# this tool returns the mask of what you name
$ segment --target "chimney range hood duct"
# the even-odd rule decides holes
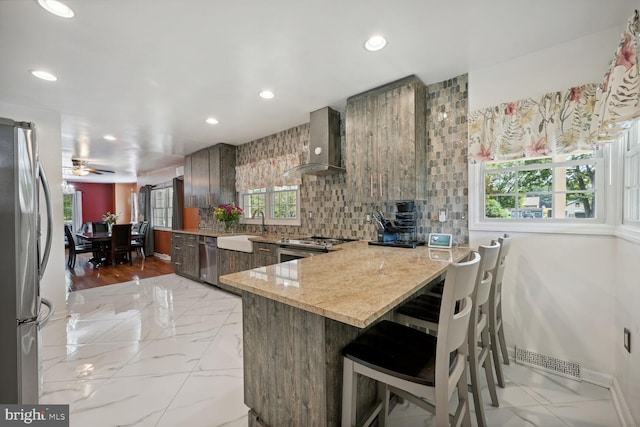
[[[301,176],[305,174],[314,175],[325,175],[337,173],[344,173],[345,169],[340,167],[341,161],[340,126],[340,118],[339,113],[328,106],[310,113],[310,129],[309,162],[298,166],[289,170],[284,173],[285,176]]]

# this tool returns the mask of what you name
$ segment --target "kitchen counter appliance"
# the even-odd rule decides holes
[[[51,247],[52,225],[52,215],[49,186],[42,166],[39,161],[35,127],[32,123],[18,122],[0,117],[0,159],[4,160],[0,171],[0,233],[7,248],[0,258],[0,267],[3,277],[0,287],[0,335],[3,339],[0,349],[0,402],[4,404],[39,404],[39,330],[45,326],[56,308],[51,303],[40,296],[40,281],[45,271]],[[47,222],[44,246],[40,243],[41,222],[39,193],[43,190]],[[42,317],[41,304],[49,308],[47,315]]]
[[[217,285],[217,237],[199,236],[199,249],[200,271],[200,279],[205,282],[210,284]]]
[[[415,203],[412,201],[401,201],[396,203],[397,212],[393,221],[385,218],[384,214],[380,211],[372,215],[378,225],[377,240],[369,242],[370,245],[374,245],[405,248],[415,248],[426,243],[417,240]]]
[[[277,242],[280,246],[277,252],[278,258],[278,262],[284,262],[316,255],[328,252],[328,249],[332,247],[347,242],[352,241],[355,239],[332,238],[313,236],[312,237],[303,239],[292,239],[284,237],[278,240]]]

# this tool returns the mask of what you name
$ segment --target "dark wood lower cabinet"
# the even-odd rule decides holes
[[[224,275],[246,270],[252,269],[253,258],[251,253],[242,252],[219,248],[218,251],[217,263],[218,281],[218,286],[225,290],[239,295],[238,291],[235,288],[229,287],[220,281],[219,277]]]
[[[253,259],[252,268],[256,268],[274,264],[278,263],[277,257],[277,253],[278,245],[267,243],[257,242],[253,242]]]
[[[197,235],[182,233],[172,233],[172,262],[175,273],[195,280],[199,280],[199,260],[198,237]]]
[[[243,314],[244,374],[244,392],[245,404],[250,408],[248,426],[341,426],[342,376],[342,348],[362,333],[362,329],[352,326],[248,292],[242,291]],[[359,375],[357,408],[359,414],[365,414],[376,400],[375,381]],[[391,318],[389,313],[381,318]]]

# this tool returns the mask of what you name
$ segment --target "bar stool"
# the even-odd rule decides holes
[[[505,364],[509,366],[509,360],[503,326],[502,311],[502,285],[504,273],[506,265],[506,259],[510,251],[511,239],[506,233],[504,237],[500,237],[498,240],[501,246],[496,267],[492,270],[493,280],[489,301],[489,329],[491,348],[498,385],[503,388],[505,387],[504,377],[499,355],[501,353]]]
[[[436,337],[398,323],[384,320],[372,326],[343,349],[343,375],[342,426],[356,426],[356,417],[358,373],[378,382],[378,395],[380,400],[362,425],[370,425],[377,417],[379,426],[385,425],[389,411],[390,392],[435,414],[437,426],[449,425],[450,417],[448,404],[457,386],[458,406],[450,421],[455,425],[471,426],[466,372],[468,351],[467,340],[469,320],[473,311],[471,298],[481,256],[473,251],[469,261],[450,264],[447,270],[446,284],[439,315],[440,335]]]
[[[490,341],[488,323],[489,302],[493,276],[490,271],[496,266],[500,249],[500,243],[492,241],[490,246],[481,245],[478,250],[481,258],[477,275],[475,289],[472,295],[473,309],[468,335],[470,379],[477,421],[480,427],[486,426],[486,418],[480,389],[479,374],[480,369],[484,368],[491,400],[493,406],[499,406],[490,353]],[[397,322],[407,325],[413,325],[427,330],[427,332],[435,335],[439,334],[440,327],[438,316],[440,305],[443,301],[439,295],[423,294],[411,300],[397,309],[395,318]],[[446,281],[442,291],[446,292]]]

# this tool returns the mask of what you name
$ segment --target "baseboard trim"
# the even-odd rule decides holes
[[[160,259],[168,261],[172,260],[171,259],[170,255],[166,254],[165,254],[154,252],[153,256]]]
[[[634,420],[625,399],[617,379],[613,376],[610,389],[614,406],[619,419],[623,427],[633,427],[638,425]]]
[[[582,368],[582,380],[589,383],[610,389],[611,390],[613,378],[611,375],[606,374]]]
[[[582,368],[581,372],[583,381],[609,389],[617,416],[620,422],[623,427],[634,427],[640,425],[639,423],[634,420],[625,399],[617,379],[613,376],[607,374]],[[510,360],[515,362],[515,347],[509,347],[507,348]],[[547,372],[554,373],[551,371],[544,371]]]

